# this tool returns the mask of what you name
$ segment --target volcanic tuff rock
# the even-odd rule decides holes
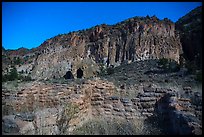
[[[184,55],[187,60],[194,61],[199,68],[202,68],[202,6],[196,8],[186,15],[181,18],[175,23],[176,27],[177,30],[179,31],[182,45],[184,53]]]
[[[86,30],[74,32],[67,34],[59,35],[53,38],[47,40],[37,48],[32,50],[20,58],[27,58],[27,62],[16,67],[18,71],[26,71],[31,74],[34,79],[38,79],[57,78],[63,77],[67,71],[71,71],[75,78],[77,69],[81,68],[84,72],[84,77],[95,76],[99,70],[99,64],[103,64],[105,66],[111,66],[109,65],[117,66],[123,63],[129,63],[135,61],[152,59],[167,58],[172,59],[179,62],[179,58],[182,51],[181,43],[180,42],[179,37],[175,31],[175,24],[166,18],[160,21],[156,16],[151,17],[147,16],[148,17],[136,17],[126,20],[114,25],[110,25],[102,24]]]

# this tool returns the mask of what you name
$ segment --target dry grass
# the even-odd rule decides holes
[[[148,125],[144,124],[144,120],[142,119],[137,119],[129,120],[116,118],[112,119],[104,118],[105,117],[102,117],[98,118],[94,118],[86,123],[82,125],[83,126],[76,129],[72,132],[72,134],[77,135],[141,135],[156,134],[160,134],[159,130],[155,127],[149,127],[153,125]]]

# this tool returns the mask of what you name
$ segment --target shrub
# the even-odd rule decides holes
[[[114,73],[114,68],[112,67],[108,67],[107,70],[106,70],[108,75],[110,75]]]
[[[25,76],[20,80],[25,81],[32,81],[33,79],[29,76]]]
[[[100,63],[99,66],[99,70],[98,75],[100,76],[104,76],[108,73],[106,73],[106,68],[103,63]]]
[[[21,59],[19,57],[15,58],[17,57],[14,57],[14,63],[15,65],[19,65],[21,63]]]
[[[58,114],[56,122],[60,132],[58,133],[62,135],[67,134],[67,130],[69,129],[69,125],[71,120],[77,116],[75,115],[79,112],[79,108],[75,105],[71,103],[66,103],[68,104],[63,104],[63,109],[62,107],[61,113]]]
[[[186,61],[185,65],[188,70],[188,73],[191,74],[195,73],[196,68],[196,64],[192,61]]]
[[[176,72],[180,70],[180,65],[175,61],[170,59],[162,58],[163,59],[159,59],[158,63],[164,71],[169,72]]]
[[[158,63],[162,68],[163,69],[167,69],[168,67],[168,59],[164,58],[160,59],[159,59]]]
[[[15,67],[13,67],[9,73],[9,74],[2,75],[2,81],[4,82],[8,81],[12,81],[18,79],[18,75],[17,71]]]
[[[8,81],[8,75],[2,75],[2,82],[4,82]]]
[[[106,68],[102,65],[99,65],[100,73],[99,71],[99,76],[101,76],[110,75],[114,73],[114,69],[113,66]]]
[[[15,67],[13,67],[10,72],[9,76],[9,80],[12,80],[10,81],[17,79],[18,79],[18,75],[17,70]]]
[[[13,114],[14,110],[13,106],[10,104],[4,104],[6,105],[2,105],[2,115],[4,116],[5,115],[9,115]]]
[[[200,71],[196,72],[195,79],[197,81],[202,82],[202,70],[198,70]]]
[[[180,70],[180,66],[176,61],[172,60],[170,61],[168,66],[170,67],[168,68],[170,72],[176,72]]]
[[[2,75],[2,80],[3,82],[10,81],[18,80],[27,81],[32,81],[32,78],[29,76],[24,76],[20,74],[19,75],[15,67],[13,67],[9,73],[9,74]],[[20,73],[22,73],[21,71]]]

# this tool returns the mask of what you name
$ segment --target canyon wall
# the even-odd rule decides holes
[[[196,8],[181,18],[175,23],[176,29],[179,32],[182,45],[185,59],[191,62],[191,64],[196,64],[194,65],[198,67],[196,68],[202,69],[202,6]]]
[[[99,70],[99,64],[103,64],[105,67],[112,65],[117,66],[123,63],[129,63],[135,61],[154,59],[166,58],[174,60],[179,62],[179,58],[182,51],[181,45],[179,37],[175,31],[175,27],[174,23],[167,19],[160,20],[154,16],[150,18],[151,17],[140,18],[138,17],[132,18],[112,26],[110,26],[103,24],[87,30],[74,32],[68,34],[62,35],[57,36],[48,40],[41,45],[43,49],[40,54],[35,61],[35,65],[32,71],[32,77],[36,79],[59,78],[66,74],[67,71],[71,71],[75,78],[77,69],[81,68],[84,72],[84,77],[95,76]]]
[[[105,25],[107,24],[98,25],[89,29],[69,33],[56,36],[47,40],[38,47],[30,50],[22,48],[18,50],[12,50],[7,53],[11,60],[16,57],[21,59],[20,64],[16,65],[18,72],[22,72],[32,76],[35,79],[39,79],[62,78],[69,70],[73,75],[75,79],[77,76],[77,71],[80,67],[84,73],[83,77],[88,77],[95,76],[99,73],[101,64],[106,67],[111,66],[117,66],[126,63],[143,60],[166,58],[174,60],[179,63],[180,54],[182,54],[182,49],[179,37],[175,29],[175,24],[166,18],[160,21],[156,16],[151,17],[147,16],[148,17],[135,17],[121,22],[114,25]],[[2,70],[6,72],[6,69]]]

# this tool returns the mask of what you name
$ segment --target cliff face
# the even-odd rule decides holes
[[[32,73],[34,78],[48,78],[52,77],[57,78],[62,77],[68,70],[72,71],[73,75],[76,76],[76,70],[81,67],[84,71],[84,77],[94,76],[98,70],[98,63],[102,63],[107,66],[113,65],[116,66],[122,63],[143,60],[150,59],[169,58],[175,60],[179,63],[179,56],[182,51],[180,42],[178,37],[175,33],[175,27],[173,23],[167,19],[160,21],[156,17],[148,18],[139,18],[135,17],[120,23],[113,26],[109,26],[104,24],[85,31],[74,32],[66,35],[61,35],[48,40],[42,45],[44,48],[41,53],[38,57],[36,61],[37,62],[33,72]]]
[[[167,58],[172,59],[179,62],[179,57],[182,52],[181,44],[178,36],[175,32],[175,24],[168,19],[160,20],[154,16],[152,17],[137,17],[126,20],[115,25],[111,26],[104,24],[82,31],[74,32],[67,34],[59,35],[46,41],[36,49],[29,53],[30,61],[30,65],[28,63],[22,65],[18,67],[18,71],[25,70],[30,66],[31,67],[27,71],[31,73],[32,77],[36,79],[57,78],[63,77],[69,69],[73,74],[75,78],[76,76],[77,69],[82,68],[84,77],[88,77],[96,75],[99,70],[99,64],[102,64],[106,66],[111,66],[109,65],[117,66],[123,63],[129,63],[135,61],[145,60],[152,59]]]
[[[194,62],[198,68],[202,68],[202,8],[201,6],[196,8],[189,13],[184,16],[177,21],[175,25],[176,25],[176,29],[179,31],[182,45],[184,54],[184,57],[188,60]]]

